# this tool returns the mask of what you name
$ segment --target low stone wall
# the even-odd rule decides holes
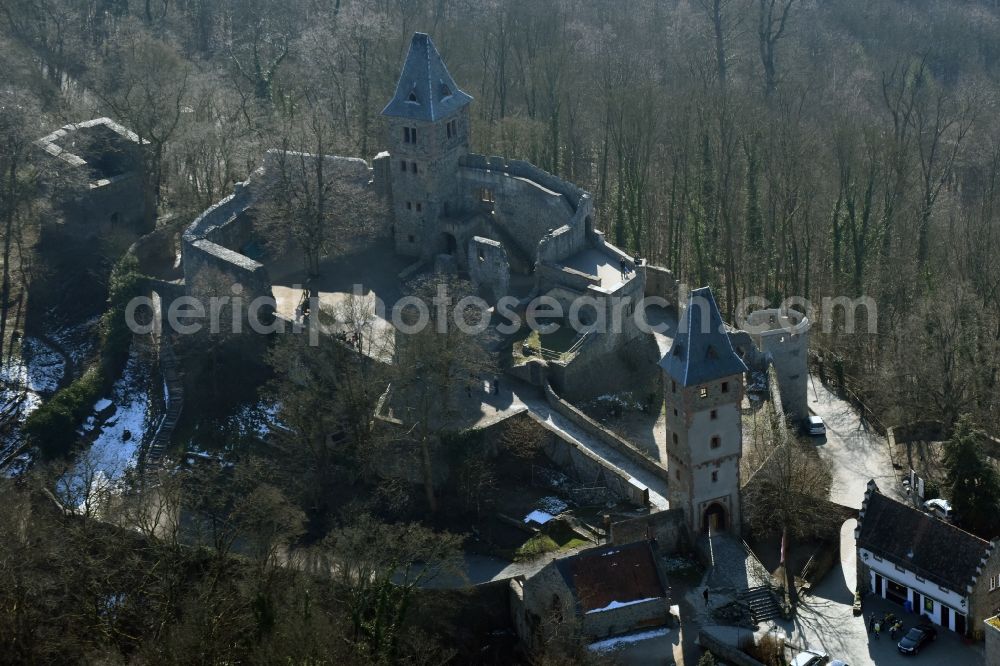
[[[648,515],[617,522],[611,525],[609,537],[610,542],[617,545],[621,545],[646,540],[655,540],[658,550],[665,553],[672,553],[686,549],[689,545],[688,540],[688,528],[684,510],[679,508],[652,513]]]
[[[985,636],[985,666],[1000,666],[1000,616],[995,616],[984,621],[983,629]]]
[[[698,644],[720,659],[737,666],[765,666],[763,664],[752,657],[741,651],[738,647],[727,644],[715,638],[705,631],[701,631],[698,635]]]
[[[586,636],[599,639],[643,627],[663,626],[669,622],[669,601],[665,598],[661,597],[647,600],[612,609],[586,612],[583,616],[582,629]]]
[[[588,417],[575,407],[558,396],[548,384],[544,388],[547,401],[552,408],[580,428],[592,436],[625,455],[651,473],[666,477],[666,470],[630,443],[619,436]]]

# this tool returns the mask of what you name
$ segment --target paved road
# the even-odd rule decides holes
[[[834,395],[816,378],[811,375],[808,389],[809,395],[809,407],[826,422],[827,432],[826,438],[811,438],[815,443],[821,457],[830,462],[833,470],[833,478],[830,500],[846,506],[860,509],[868,481],[874,478],[882,493],[899,498],[900,486],[895,476],[889,455],[887,441],[863,422],[858,413],[850,404]]]

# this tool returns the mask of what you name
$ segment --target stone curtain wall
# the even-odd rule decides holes
[[[628,475],[606,466],[601,460],[566,437],[559,431],[540,419],[533,412],[524,412],[525,418],[529,418],[539,426],[550,434],[544,445],[545,455],[565,473],[579,482],[590,484],[603,485],[613,496],[641,507],[648,505],[648,494],[632,484]]]
[[[245,300],[272,295],[270,277],[262,264],[240,253],[241,249],[253,239],[254,232],[251,209],[274,177],[282,152],[270,149],[265,155],[263,166],[255,171],[246,181],[236,184],[234,192],[205,211],[182,234],[182,252],[185,283],[190,293],[199,297],[210,296],[215,292],[222,296],[232,295],[228,285],[208,287],[209,284],[217,283],[220,276],[223,281],[242,285]],[[328,173],[334,173],[346,182],[360,188],[372,186],[372,170],[362,159],[333,156],[322,156]],[[289,152],[286,157],[295,159],[316,160],[317,156],[304,153]],[[206,273],[210,268],[214,274]]]
[[[547,401],[552,408],[587,433],[625,455],[651,473],[662,476],[666,476],[666,470],[631,444],[619,436],[588,417],[569,403],[558,396],[548,384],[544,388]]]
[[[655,538],[658,551],[662,553],[671,554],[688,548],[688,528],[684,509],[676,508],[618,522],[611,524],[609,538],[611,543],[621,545]]]

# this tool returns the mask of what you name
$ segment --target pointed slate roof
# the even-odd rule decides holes
[[[683,386],[690,386],[745,372],[747,368],[742,359],[736,354],[723,324],[722,317],[710,288],[704,287],[691,291],[687,307],[683,315],[671,348],[660,364],[669,375]]]
[[[435,121],[454,113],[472,101],[472,97],[458,88],[429,36],[418,32],[413,35],[394,96],[382,111],[382,115],[427,121]]]

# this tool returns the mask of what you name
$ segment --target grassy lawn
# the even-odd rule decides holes
[[[515,562],[531,558],[544,553],[564,551],[594,544],[581,538],[564,523],[560,521],[554,523],[547,533],[541,532],[533,536],[520,546],[515,553]]]
[[[522,339],[515,340],[514,345],[515,360],[523,358],[520,349],[522,345],[526,345],[537,351],[543,349],[556,355],[562,360],[566,360],[567,353],[578,340],[579,334],[569,324],[568,320],[559,321],[559,328],[550,333],[541,334],[537,331],[532,330]]]

